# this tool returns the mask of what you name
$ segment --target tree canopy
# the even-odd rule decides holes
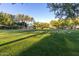
[[[47,6],[50,10],[52,12],[54,12],[56,18],[60,18],[61,20],[61,18],[65,19],[69,18],[73,19],[77,19],[75,18],[79,16],[79,3],[48,3]]]
[[[10,14],[6,13],[2,13],[1,11],[0,16],[0,24],[7,25],[11,25],[15,22],[13,20],[14,16]]]

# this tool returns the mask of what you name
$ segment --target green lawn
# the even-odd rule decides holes
[[[18,31],[14,30],[15,31],[11,30],[0,30],[0,55],[3,56],[55,56],[53,55],[57,56],[61,56],[66,55],[64,56],[68,55],[66,56],[73,55],[79,55],[79,30],[61,30],[57,32],[58,31],[51,31],[45,32],[37,31],[35,32],[31,31],[33,32],[28,31],[30,32],[24,31],[20,31],[16,30]]]

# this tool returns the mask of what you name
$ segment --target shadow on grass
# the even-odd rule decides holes
[[[42,40],[37,43],[33,45],[27,50],[25,48],[25,51],[23,51],[18,55],[23,56],[62,56],[71,55],[70,52],[69,48],[66,46],[66,42],[64,38],[64,35],[62,34],[61,34],[56,33],[52,34],[49,36],[42,39],[40,39]]]
[[[25,39],[35,36],[43,34],[45,34],[45,32],[41,33],[37,34],[39,33],[36,34],[25,37],[18,39],[8,42],[1,44],[0,43],[0,47],[3,46],[4,46],[8,44],[14,43]]]

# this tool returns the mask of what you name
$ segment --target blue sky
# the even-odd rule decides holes
[[[47,9],[47,4],[45,3],[28,3],[21,5],[23,4],[16,4],[12,5],[12,4],[7,3],[5,4],[1,4],[0,7],[0,12],[2,12],[14,14],[23,14],[28,15],[34,17],[35,21],[44,22],[48,22],[53,19],[54,19],[54,14],[51,12],[50,11],[48,7]]]

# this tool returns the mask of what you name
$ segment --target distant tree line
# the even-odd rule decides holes
[[[43,22],[45,23],[39,22],[34,23],[34,28],[37,29],[79,29],[79,18],[76,18],[76,20],[73,20],[70,18],[66,19],[64,19],[52,20],[48,23]]]
[[[44,22],[35,22],[34,18],[30,16],[22,14],[13,15],[11,14],[0,12],[0,29],[27,29],[29,25],[28,23],[32,23],[32,25],[31,25],[33,29],[43,29],[41,30],[46,29],[52,29],[50,28],[55,29],[76,29],[76,25],[77,26],[79,27],[79,17],[75,17],[77,18],[75,20],[70,18],[62,19],[64,18],[57,20],[52,20],[48,23]]]
[[[0,12],[0,29],[17,29],[23,27],[27,28],[29,22],[34,22],[34,18],[30,16],[22,14],[13,15],[11,14]]]
[[[52,20],[50,21],[51,27],[51,28],[56,29],[79,29],[79,18],[75,19],[77,20],[71,20],[73,19],[69,18],[65,20],[63,19],[56,20]]]
[[[33,26],[35,30],[36,29],[43,29],[41,30],[45,29],[49,29],[50,28],[50,24],[45,22],[35,22]]]

